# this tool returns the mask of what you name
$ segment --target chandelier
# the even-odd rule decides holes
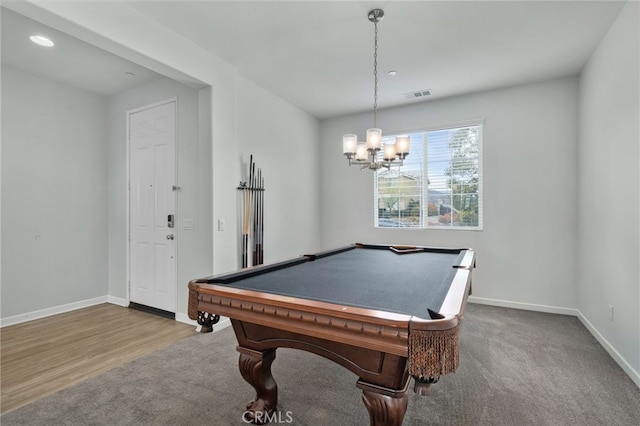
[[[350,165],[360,165],[361,170],[368,169],[376,171],[382,168],[390,169],[391,165],[396,164],[402,165],[403,161],[409,153],[409,149],[410,141],[408,136],[400,136],[396,137],[395,143],[386,142],[382,148],[382,129],[377,128],[377,110],[378,88],[377,63],[378,37],[378,30],[377,25],[384,17],[384,11],[381,9],[373,9],[368,14],[368,20],[374,23],[374,94],[373,117],[373,128],[367,129],[366,134],[366,141],[358,141],[357,134],[347,134],[343,136],[343,153],[347,158]],[[382,149],[382,160],[378,160],[378,153]]]

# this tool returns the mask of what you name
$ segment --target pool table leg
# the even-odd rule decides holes
[[[370,419],[370,426],[398,426],[402,425],[408,402],[407,387],[408,389],[408,379],[405,383],[404,389],[396,390],[385,388],[358,380],[357,387],[363,390],[362,399],[369,413]]]
[[[257,424],[263,424],[268,421],[271,415],[275,411],[277,404],[277,384],[272,376],[271,367],[273,360],[275,359],[276,349],[270,349],[263,351],[258,351],[239,346],[236,348],[240,352],[239,363],[239,367],[242,377],[256,390],[256,398],[247,404],[243,417],[245,421]]]
[[[197,321],[201,328],[200,333],[208,333],[213,331],[213,325],[219,322],[220,316],[215,314],[207,313],[209,312],[197,311]]]

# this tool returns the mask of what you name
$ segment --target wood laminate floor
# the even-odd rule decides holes
[[[102,304],[70,312],[2,328],[0,332],[1,384],[0,412],[7,412],[130,361],[195,333],[195,327],[155,315],[111,304]]]

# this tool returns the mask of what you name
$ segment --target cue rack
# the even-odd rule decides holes
[[[242,246],[241,250],[242,268],[250,267],[248,258],[249,252],[249,243],[252,242],[252,266],[260,265],[264,263],[264,259],[263,255],[264,251],[263,243],[264,229],[264,179],[261,168],[256,169],[256,165],[253,161],[253,155],[251,155],[249,165],[248,174],[248,181],[241,181],[237,188],[241,193],[241,242]]]

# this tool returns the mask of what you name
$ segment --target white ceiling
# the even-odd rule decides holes
[[[515,1],[511,2],[469,1],[176,1],[147,1],[127,2],[139,12],[171,29],[235,66],[239,74],[319,118],[324,118],[369,110],[373,108],[373,25],[367,18],[368,10],[378,7],[385,10],[385,18],[379,25],[379,48],[378,57],[379,91],[378,107],[382,108],[414,102],[405,98],[404,93],[427,89],[432,91],[431,99],[572,75],[579,72],[624,5],[617,1]],[[68,42],[79,51],[59,49],[46,57],[37,57],[26,52],[27,47],[17,40],[23,24],[6,24],[3,8],[2,33],[2,61],[23,68],[34,67],[41,72],[63,68],[68,80],[83,85],[102,85],[105,93],[120,89],[107,86],[121,83],[124,65],[134,66],[129,62],[100,63],[100,67],[88,68],[88,58],[97,63],[112,55],[90,56],[88,44]],[[386,74],[391,69],[398,71],[394,78]],[[158,78],[157,73],[140,78]],[[138,68],[136,74],[145,72]]]
[[[54,29],[2,7],[1,26],[1,56],[2,64],[45,78],[73,86],[105,96],[110,96],[137,86],[163,77],[163,76]],[[46,36],[55,42],[55,46],[51,48],[41,47],[31,42],[29,38],[33,34]],[[126,72],[133,73],[134,77],[125,76]]]

